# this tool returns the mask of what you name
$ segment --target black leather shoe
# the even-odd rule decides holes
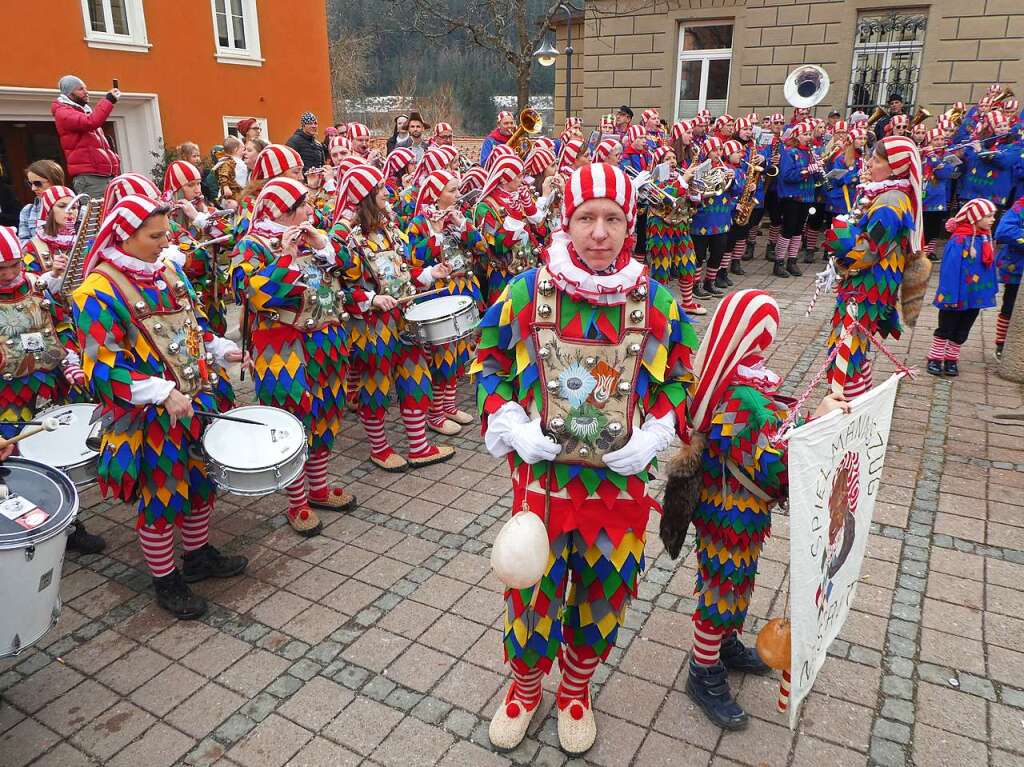
[[[67,549],[84,554],[97,554],[103,551],[106,546],[106,542],[101,536],[88,533],[85,528],[83,522],[74,522],[74,531],[68,536],[67,543]]]
[[[751,261],[754,257],[755,247],[755,243],[749,242],[748,241],[745,252],[742,257],[742,261]]]
[[[783,261],[778,260],[774,263],[772,275],[776,277],[785,278],[791,277]]]
[[[1001,361],[1003,354],[1004,344],[995,344],[995,358]]]
[[[760,657],[755,649],[746,647],[741,641],[736,632],[731,632],[723,641],[720,648],[720,655],[721,663],[730,671],[735,671],[762,676],[770,674],[772,670]]]
[[[815,263],[817,259],[816,250],[809,249],[805,249],[803,259],[804,263],[810,264]]]
[[[154,588],[158,604],[177,618],[181,620],[192,620],[201,617],[207,610],[207,603],[204,598],[193,593],[185,582],[180,572],[177,569],[168,575],[153,579]]]
[[[713,723],[721,728],[729,730],[741,730],[748,726],[748,716],[734,699],[728,684],[726,667],[720,663],[713,666],[700,666],[691,658],[688,678],[686,684],[686,691],[689,696],[704,712]]]
[[[720,296],[724,295],[726,291],[720,288],[711,280],[704,280],[704,289],[707,294],[711,296]]]
[[[243,556],[234,556],[224,555],[211,545],[208,544],[197,550],[185,553],[183,559],[183,577],[185,582],[194,583],[211,577],[218,578],[233,577],[243,572],[248,564],[247,558]]]
[[[716,275],[715,286],[726,292],[731,287],[734,285],[733,281],[729,278],[728,273],[724,270],[720,269]]]
[[[942,361],[930,359],[927,361],[926,372],[934,376],[942,376],[943,372]]]
[[[767,242],[766,248],[764,256],[765,260],[770,261],[775,261],[776,244],[771,242]]]
[[[790,275],[797,277],[802,276],[802,272],[797,266],[797,258],[788,258],[786,265],[786,269]]]
[[[742,262],[739,260],[733,260],[730,265],[730,270],[731,274],[739,276],[745,275],[746,273],[745,269],[742,266]],[[742,260],[750,260],[745,258]]]
[[[944,371],[945,375],[950,377],[954,377],[958,376],[958,362],[950,360],[946,360],[944,364]]]
[[[697,281],[694,285],[694,296],[697,298],[706,299],[711,295],[705,290],[703,282]]]

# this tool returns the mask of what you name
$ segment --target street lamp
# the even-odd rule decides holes
[[[572,68],[572,57],[573,53],[572,40],[572,8],[565,3],[559,3],[559,10],[565,11],[567,27],[567,43],[564,52],[566,56],[566,80],[565,111],[567,119],[571,114]],[[540,65],[546,67],[552,66],[560,52],[546,39],[541,46],[534,52],[534,56]]]

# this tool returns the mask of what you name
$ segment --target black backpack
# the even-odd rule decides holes
[[[220,196],[220,190],[217,181],[215,169],[211,167],[202,178],[201,187],[205,198],[213,203],[218,200]]]

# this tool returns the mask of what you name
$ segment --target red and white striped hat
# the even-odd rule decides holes
[[[333,152],[335,149],[340,148],[347,152],[351,152],[352,148],[351,140],[348,137],[337,134],[330,138],[328,145],[329,152]]]
[[[1010,129],[1009,121],[1003,112],[996,110],[992,110],[984,115],[984,122],[986,127],[995,135],[1000,135],[1005,133]]]
[[[842,120],[837,120],[834,124],[832,130],[833,135],[840,133],[845,133],[849,131],[849,127],[846,121]]]
[[[75,193],[72,189],[65,186],[50,186],[44,193],[41,200],[40,214],[38,219],[39,223],[44,223],[53,207],[57,202],[65,198],[71,198],[75,197]]]
[[[519,157],[514,154],[502,156],[494,162],[489,171],[478,199],[482,201],[495,192],[501,184],[507,183],[524,173],[524,166]]]
[[[496,144],[493,148],[486,161],[484,166],[488,173],[496,162],[503,157],[518,157],[518,154],[510,147],[505,144]]]
[[[582,128],[582,118],[577,116],[571,116],[566,118],[565,125],[565,131]]]
[[[911,187],[908,195],[915,221],[914,229],[911,234],[911,244],[914,253],[922,250],[922,174],[920,152],[913,140],[904,136],[887,136],[877,142],[875,146],[876,152],[880,146],[894,177],[908,179]]]
[[[102,222],[85,261],[84,270],[87,274],[105,248],[123,242],[133,235],[157,209],[167,209],[166,202],[136,195],[127,195],[120,200]]]
[[[498,113],[496,120],[497,124],[507,118],[515,120],[515,118],[511,111],[503,110]]]
[[[609,133],[614,131],[615,123],[615,114],[606,114],[601,117],[600,124],[600,129],[602,133]]]
[[[735,153],[743,151],[743,144],[737,140],[731,138],[722,144],[722,154],[724,158]]]
[[[447,168],[458,156],[458,148],[448,145],[434,146],[426,151],[416,169],[411,184],[416,186],[431,173]]]
[[[710,121],[711,115],[711,111],[707,109],[702,109],[697,112],[696,116],[706,122]]]
[[[529,156],[525,165],[525,172],[534,177],[538,177],[549,167],[557,161],[554,152],[549,148],[543,146],[541,147],[535,147]]]
[[[555,151],[555,141],[551,137],[545,136],[535,138],[532,145],[534,150],[541,148],[548,148],[553,154]]]
[[[454,133],[453,127],[450,123],[444,122],[439,122],[435,124],[433,132],[434,136],[439,136],[444,133]]]
[[[751,112],[746,114],[743,119],[748,120],[752,125],[760,122],[760,118],[759,114],[755,112]]]
[[[988,216],[995,215],[997,208],[994,202],[984,198],[974,198],[963,204],[959,211],[947,221],[946,227],[948,231],[952,232],[955,228],[957,223],[964,222],[973,225]]]
[[[1020,110],[1020,104],[1017,98],[1010,98],[1001,102],[1001,111],[1015,113]]]
[[[574,171],[566,184],[562,214],[562,228],[566,231],[575,209],[590,199],[603,198],[612,200],[622,208],[626,216],[628,232],[633,233],[635,226],[637,200],[634,188],[630,180],[622,170],[615,166],[605,163],[596,163],[584,166]]]
[[[783,113],[777,112],[772,114],[770,118],[772,123],[777,123],[781,124],[785,122],[785,117]]]
[[[753,122],[749,118],[743,117],[735,120],[735,128],[737,132],[744,129],[753,129]]]
[[[674,150],[668,146],[658,146],[653,152],[653,159],[655,164],[663,163],[670,152],[674,154]]]
[[[290,147],[278,144],[271,144],[261,151],[254,164],[252,175],[252,180],[262,180],[274,178],[293,168],[302,169],[303,165],[301,157],[297,151]]]
[[[944,130],[952,130],[954,127],[953,120],[944,114],[940,114],[937,119],[937,128]]]
[[[155,199],[161,198],[160,190],[151,178],[138,173],[128,172],[114,178],[107,187],[104,193],[102,214],[104,218],[109,214],[120,200],[129,195],[133,195]]]
[[[163,190],[165,197],[169,199],[171,195],[178,191],[185,185],[191,182],[201,181],[201,174],[198,168],[190,162],[182,160],[176,160],[169,163],[165,172]]]
[[[868,134],[868,129],[863,126],[858,126],[850,129],[849,134],[851,141],[855,141],[863,138],[867,138]]]
[[[890,121],[890,125],[894,128],[901,128],[906,127],[909,123],[909,117],[904,114],[899,114],[892,117]]]
[[[253,223],[264,220],[275,220],[286,213],[307,195],[308,191],[305,185],[293,179],[284,177],[270,180],[262,189],[256,199],[253,210],[252,219]]]
[[[715,120],[714,125],[715,129],[719,130],[733,123],[734,119],[730,114],[724,113]]]
[[[993,95],[986,95],[980,98],[978,103],[979,107],[984,107],[988,108],[994,105],[994,100]]]
[[[339,187],[339,196],[344,200],[344,205],[339,207],[354,208],[378,186],[383,182],[383,177],[380,171],[372,166],[362,164],[354,167],[345,174]]]
[[[621,147],[619,140],[615,138],[608,138],[600,141],[593,151],[592,158],[592,162],[598,163],[605,162],[613,150],[617,147]]]
[[[661,113],[655,108],[649,108],[651,109],[644,110],[641,115],[641,120],[646,123],[649,120],[653,118],[659,118]]]
[[[674,122],[671,128],[670,136],[673,141],[679,140],[685,133],[688,134],[692,132],[692,125],[691,121],[685,119]]]
[[[4,264],[15,262],[23,264],[23,255],[20,241],[17,235],[17,231],[15,227],[7,226],[0,226],[0,263]]]
[[[397,183],[397,175],[400,170],[412,163],[415,158],[415,154],[412,149],[405,147],[398,147],[391,152],[384,161],[383,174],[387,180],[395,180]]]
[[[461,177],[460,190],[462,193],[475,189],[482,189],[487,177],[487,171],[479,165],[471,166]]]
[[[414,211],[414,216],[422,213],[423,206],[434,205],[441,193],[448,184],[456,180],[456,176],[447,170],[439,170],[433,172],[426,177],[420,185]]]
[[[723,151],[724,145],[720,138],[713,136],[704,141],[702,149],[706,153],[713,151],[717,151],[720,155]]]
[[[928,130],[926,136],[926,140],[929,144],[939,139],[945,139],[945,130],[940,126]]]
[[[371,132],[368,126],[362,123],[356,122],[348,123],[348,136],[351,139],[366,138],[371,138]]]
[[[571,172],[573,165],[583,151],[585,143],[582,139],[573,139],[563,142],[559,159],[559,173],[566,173]]]
[[[638,139],[646,136],[646,128],[641,125],[637,124],[635,125],[631,125],[626,134],[626,140],[628,144]]]
[[[780,312],[777,302],[765,291],[746,289],[730,293],[723,297],[715,310],[694,361],[694,370],[698,379],[688,406],[689,419],[693,431],[707,433],[712,417],[740,365],[751,367],[764,359],[764,354],[775,338],[780,320]]]

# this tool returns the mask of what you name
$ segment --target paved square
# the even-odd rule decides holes
[[[83,494],[83,517],[110,542],[103,556],[69,557],[62,580],[64,611],[56,629],[18,658],[0,662],[0,765],[293,765],[562,765],[551,701],[552,680],[527,740],[509,756],[490,752],[486,725],[506,686],[500,644],[502,602],[499,583],[489,572],[489,546],[510,508],[507,466],[485,454],[477,424],[448,441],[459,448],[453,461],[401,476],[374,469],[361,427],[351,418],[329,467],[332,475],[359,495],[359,510],[343,516],[324,512],[325,534],[306,542],[285,527],[283,495],[252,500],[221,495],[213,520],[213,541],[252,560],[243,577],[198,586],[212,606],[201,622],[176,623],[155,606],[127,507],[102,501],[94,489]],[[1024,765],[1024,426],[994,426],[977,419],[977,405],[1021,406],[1021,388],[996,378],[989,358],[996,314],[986,311],[964,351],[960,378],[938,380],[925,375],[900,385],[883,487],[854,608],[793,733],[774,709],[777,679],[736,679],[739,700],[753,716],[747,732],[724,735],[705,720],[684,693],[694,560],[670,561],[656,536],[657,519],[649,524],[648,567],[611,660],[598,671],[593,692],[599,730],[597,745],[579,765],[916,765]],[[771,289],[783,308],[783,324],[769,364],[786,378],[784,393],[799,393],[822,363],[829,302],[822,300],[811,318],[804,317],[812,277],[774,281],[759,256],[740,284]],[[776,512],[772,537],[762,559],[749,631],[781,612],[788,581],[788,517]],[[892,348],[922,368],[936,312],[926,305],[917,327]],[[399,423],[388,423],[395,445],[405,444]],[[876,375],[886,376],[893,366],[879,356]],[[472,391],[463,386],[464,408],[470,409]]]

